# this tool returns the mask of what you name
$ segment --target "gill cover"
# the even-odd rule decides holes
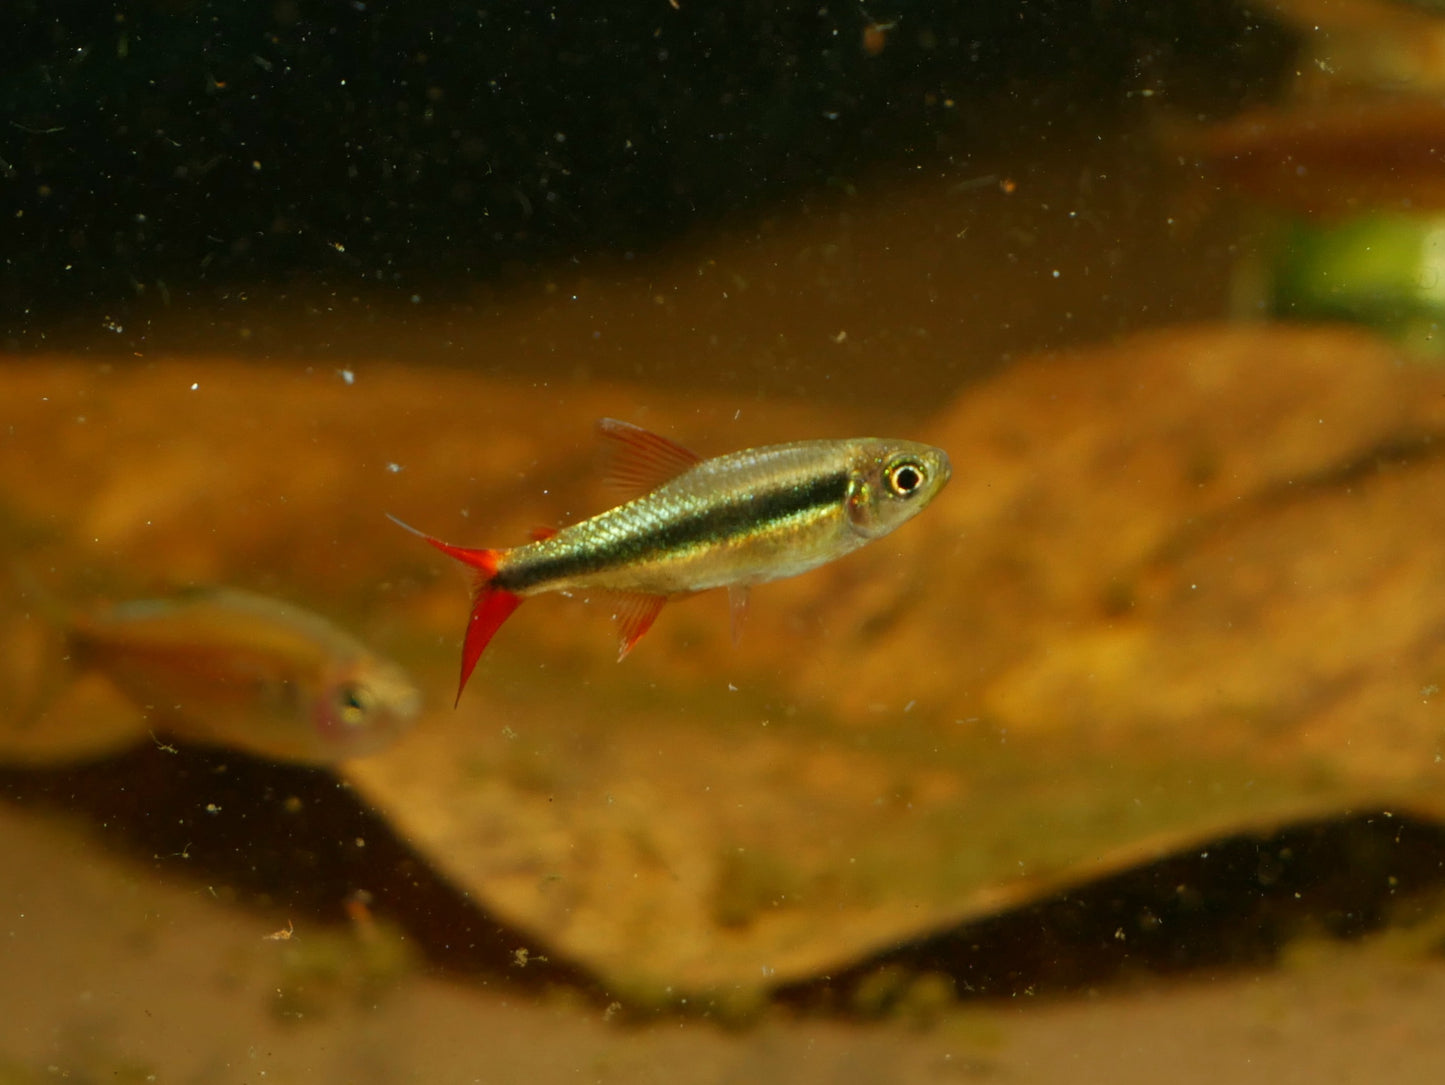
[[[879,521],[877,511],[876,486],[869,476],[874,473],[866,470],[853,471],[850,478],[846,502],[848,519],[855,532],[866,538],[876,538],[887,530]]]
[[[938,450],[915,445],[917,449],[869,459],[851,473],[846,500],[847,518],[854,532],[865,539],[875,539],[887,534],[916,513],[948,479],[950,471],[946,457]]]

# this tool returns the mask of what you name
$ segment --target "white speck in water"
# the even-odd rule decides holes
[[[349,386],[353,385],[355,380],[355,373],[349,369],[340,369],[337,372],[345,384]]]
[[[199,386],[198,382],[193,382],[191,386],[190,385],[190,390],[194,391],[198,390]]]
[[[390,473],[397,474],[403,471],[403,466],[398,463],[392,462],[388,462],[386,465],[386,470]]]

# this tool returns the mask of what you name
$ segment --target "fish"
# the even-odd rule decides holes
[[[323,765],[378,752],[405,732],[420,712],[422,695],[404,671],[319,615],[279,599],[230,588],[196,589],[174,597],[124,602],[91,614],[71,615],[65,624],[65,637],[73,664],[100,673],[144,714],[146,726],[183,741],[240,749],[269,759]]]
[[[728,589],[735,640],[741,627],[751,585],[806,573],[888,534],[926,508],[949,481],[952,467],[944,450],[912,441],[871,438],[802,441],[754,448],[706,459],[666,438],[626,422],[604,418],[597,423],[611,481],[637,496],[593,517],[559,529],[540,528],[530,543],[506,549],[470,548],[443,542],[388,514],[390,520],[476,571],[473,605],[464,638],[457,703],[489,641],[525,598],[548,592],[611,593],[621,661],[651,627],[666,601],[717,588]]]

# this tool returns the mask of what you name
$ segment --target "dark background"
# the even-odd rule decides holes
[[[398,4],[344,0],[152,0],[124,4],[79,0],[9,0],[0,13],[0,344],[24,346],[56,311],[123,313],[135,299],[203,294],[228,284],[290,281],[454,292],[548,259],[644,249],[699,222],[842,183],[875,164],[943,164],[962,169],[980,149],[1066,138],[1090,124],[1124,122],[1147,101],[1192,117],[1217,115],[1270,92],[1289,49],[1280,30],[1225,0],[894,3],[881,7],[788,0],[632,0],[625,4],[554,4],[436,0]],[[866,27],[891,23],[878,52],[864,47]]]

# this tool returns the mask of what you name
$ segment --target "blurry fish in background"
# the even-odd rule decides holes
[[[376,753],[405,732],[420,711],[422,697],[405,673],[320,616],[277,599],[231,589],[205,589],[167,598],[123,603],[91,615],[64,615],[63,628],[71,664],[83,669],[78,682],[95,704],[93,677],[99,674],[135,707],[136,739],[161,734],[180,741],[233,748],[276,760],[323,764]],[[62,735],[46,736],[44,728],[62,726],[63,713],[45,711],[31,724],[26,761],[40,761],[51,738],[57,751],[73,741]]]
[[[800,574],[836,559],[894,530],[926,507],[950,479],[951,465],[944,451],[912,441],[869,439],[807,441],[755,448],[706,460],[662,437],[621,421],[602,419],[597,426],[609,457],[609,480],[641,496],[561,530],[541,529],[533,543],[509,549],[469,549],[446,543],[390,518],[443,552],[478,570],[475,598],[464,642],[458,698],[489,640],[525,597],[551,591],[611,592],[620,639],[620,660],[649,629],[666,600],[724,586],[729,591],[735,638],[745,613],[749,585]]]

